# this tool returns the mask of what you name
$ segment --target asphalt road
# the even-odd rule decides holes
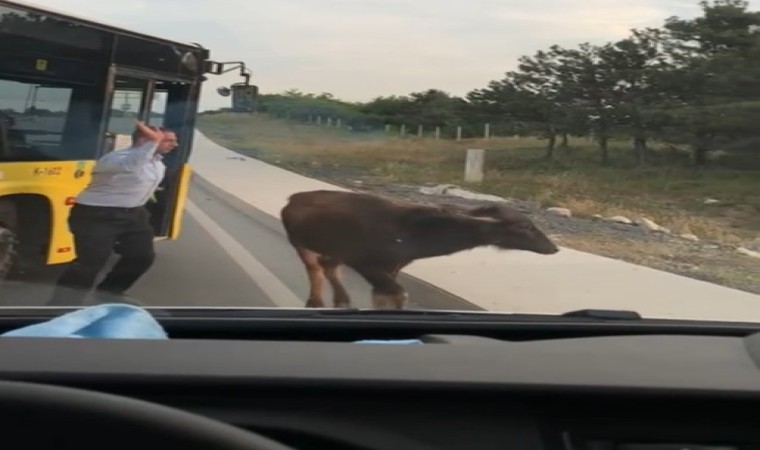
[[[201,180],[192,183],[181,234],[179,241],[157,241],[157,260],[149,272],[130,290],[129,295],[145,306],[161,307],[303,307],[308,293],[308,280],[303,266],[283,234],[279,222],[250,206],[235,202],[234,198]],[[25,280],[9,282],[0,288],[0,306],[41,306],[50,295],[53,283],[63,267],[57,266],[45,270]],[[398,280],[408,289],[410,296],[410,308],[435,309],[478,309],[469,303],[418,280],[402,275]],[[344,269],[344,282],[350,293],[355,307],[371,308],[369,284],[348,269]],[[330,292],[328,287],[325,293],[326,300],[330,300]]]

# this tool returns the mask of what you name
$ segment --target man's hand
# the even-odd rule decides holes
[[[143,122],[138,120],[135,121],[137,128],[144,137],[150,141],[155,142],[161,142],[164,138],[164,134],[162,131],[154,129]]]

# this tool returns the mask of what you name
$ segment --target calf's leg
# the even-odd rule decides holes
[[[297,252],[299,257],[305,265],[310,284],[310,290],[308,299],[306,303],[306,308],[317,308],[324,307],[323,296],[324,278],[324,273],[322,267],[319,262],[319,256],[317,253],[298,247]]]
[[[403,309],[407,302],[408,296],[403,287],[395,281],[395,275],[394,274],[396,266],[390,267],[359,264],[350,266],[355,270],[372,286],[372,301],[374,309]]]
[[[350,297],[340,279],[340,262],[331,258],[323,256],[319,258],[319,262],[324,272],[325,276],[329,282],[333,291],[333,304],[335,308],[350,308]]]

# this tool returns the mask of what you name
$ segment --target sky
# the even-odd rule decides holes
[[[489,81],[502,78],[505,72],[514,68],[519,57],[532,54],[553,44],[572,46],[582,42],[600,44],[628,36],[630,29],[661,25],[668,16],[692,17],[701,13],[696,0],[415,0],[186,0],[32,0],[36,4],[170,39],[200,43],[211,51],[212,59],[219,61],[242,60],[249,66],[262,93],[274,93],[292,89],[313,93],[329,92],[338,98],[350,101],[367,101],[378,96],[402,95],[434,88],[458,95],[486,86]],[[215,88],[239,81],[234,72],[223,76],[211,76],[204,88],[201,110],[230,106],[230,98],[218,96]],[[760,0],[750,1],[751,9],[760,9]]]

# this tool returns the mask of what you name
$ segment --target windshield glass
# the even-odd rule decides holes
[[[530,2],[468,1],[272,1],[215,3],[199,0],[140,3],[37,0],[37,5],[0,1],[0,296],[3,308],[80,306],[121,301],[147,307],[200,308],[336,308],[440,310],[556,314],[583,309],[632,310],[646,317],[760,322],[760,1],[540,0]]]

